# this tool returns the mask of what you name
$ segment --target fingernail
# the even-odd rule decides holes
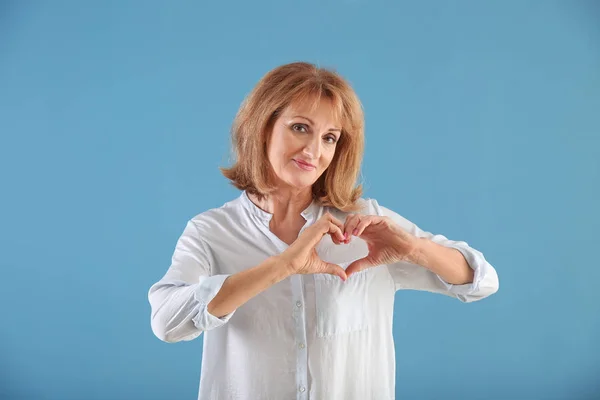
[[[348,236],[348,232],[345,232],[344,235],[344,239],[347,240],[349,235]]]
[[[354,229],[353,231],[353,235],[356,236],[358,232],[358,229]]]

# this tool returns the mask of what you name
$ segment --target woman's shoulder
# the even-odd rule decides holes
[[[243,213],[242,206],[239,198],[235,198],[222,204],[222,205],[207,209],[198,213],[197,213],[190,218],[190,222],[194,223],[199,229],[210,229],[216,226],[223,225],[239,219]]]

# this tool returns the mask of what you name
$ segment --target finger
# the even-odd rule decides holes
[[[356,260],[349,265],[346,269],[345,272],[348,278],[353,274],[359,272],[372,266],[370,262],[368,261],[367,257],[364,257],[364,258]]]
[[[338,235],[330,235],[331,238],[333,243],[337,245],[339,245],[345,243],[345,242],[341,240],[336,236]]]
[[[330,222],[329,229],[328,233],[329,233],[332,238],[334,239],[334,243],[337,239],[338,244],[339,244],[345,240],[344,235],[341,228],[333,223],[334,222]]]
[[[330,212],[326,212],[324,215],[325,218],[336,225],[343,231],[344,227],[344,225],[340,220],[333,216]]]
[[[303,247],[314,248],[320,242],[324,235],[328,233],[329,229],[329,225],[325,226],[326,225],[320,223],[318,224],[314,224],[301,233],[298,239],[294,242],[293,246],[297,243],[299,247]]]
[[[325,213],[318,221],[303,232],[299,238],[300,244],[298,245],[310,247],[315,247],[325,234],[330,234],[333,240],[338,242],[339,245],[344,239],[342,231],[343,224],[329,213]],[[340,231],[339,235],[335,233],[331,233],[332,227],[331,229],[332,224]]]
[[[347,241],[349,242],[356,227],[360,222],[360,215],[356,214],[349,214],[346,219],[344,230],[345,236]]]
[[[342,228],[343,230],[343,224],[329,212],[325,212],[319,220],[319,224],[321,224],[325,230],[322,234],[329,233],[333,240],[335,244],[340,244],[344,239],[343,233]],[[341,234],[341,236],[336,232],[338,229]],[[334,228],[331,228],[333,224]]]
[[[347,275],[345,270],[338,265],[329,263],[326,263],[326,270],[325,268],[326,273],[338,276],[339,277],[344,281],[348,280],[347,279]]]
[[[367,227],[372,224],[376,224],[378,221],[378,217],[370,216],[368,216],[363,218],[357,226],[354,232],[355,232],[354,235],[358,237],[359,236],[363,233],[366,228]]]

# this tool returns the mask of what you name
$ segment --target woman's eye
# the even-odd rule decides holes
[[[303,124],[294,124],[293,123],[292,128],[294,131],[303,132],[303,133],[308,131],[305,125]]]
[[[333,144],[337,142],[337,140],[335,136],[329,135],[330,136],[326,136],[325,139],[327,142],[328,143]]]

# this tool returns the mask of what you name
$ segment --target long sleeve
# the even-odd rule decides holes
[[[160,340],[172,343],[180,341],[188,341],[196,338],[203,332],[219,327],[227,323],[235,311],[225,316],[218,318],[208,312],[207,306],[219,291],[228,275],[212,275],[211,270],[210,256],[194,222],[190,220],[177,242],[170,266],[165,275],[149,289],[148,297],[151,307],[151,326],[154,333]]]
[[[373,200],[377,214],[381,216],[386,216],[390,218],[406,231],[417,237],[426,238],[436,243],[447,247],[456,249],[462,253],[470,267],[474,270],[474,279],[472,283],[461,285],[454,285],[446,282],[440,276],[421,266],[406,262],[391,263],[388,268],[396,286],[396,290],[409,289],[420,290],[443,294],[456,298],[463,302],[471,302],[483,299],[497,292],[499,288],[499,282],[497,273],[493,266],[487,261],[481,252],[469,246],[466,242],[450,240],[441,234],[434,234],[421,230],[417,225],[391,210],[378,204]]]

